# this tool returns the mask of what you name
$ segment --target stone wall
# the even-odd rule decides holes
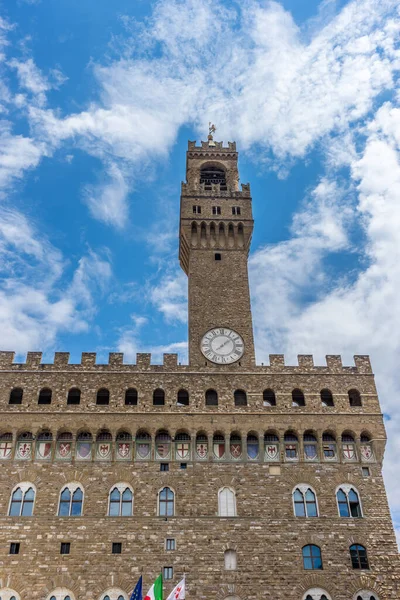
[[[314,367],[312,357],[300,357],[298,366],[286,366],[282,356],[272,356],[269,365],[249,369],[178,366],[174,356],[166,356],[163,365],[151,365],[150,355],[139,355],[137,365],[123,365],[123,356],[112,354],[108,365],[96,365],[96,355],[85,354],[80,365],[69,365],[67,355],[59,352],[53,364],[41,364],[41,354],[30,354],[27,363],[13,364],[12,354],[0,353],[0,379],[1,433],[11,431],[15,437],[26,429],[36,435],[48,429],[56,438],[57,432],[89,430],[95,436],[106,427],[114,438],[120,430],[128,430],[134,438],[139,429],[147,429],[153,438],[163,428],[174,437],[178,431],[188,431],[192,441],[192,453],[184,469],[178,460],[169,460],[169,472],[160,472],[160,460],[152,460],[108,461],[0,461],[1,584],[17,591],[22,599],[45,600],[56,586],[69,588],[75,600],[98,600],[109,587],[119,587],[128,595],[141,572],[147,588],[163,566],[173,566],[175,583],[186,572],[189,599],[216,600],[221,598],[302,600],[306,590],[312,587],[324,588],[334,600],[351,600],[358,589],[373,590],[379,600],[399,599],[400,570],[398,554],[381,472],[386,435],[368,357],[356,357],[355,366],[343,368],[340,357],[330,357],[326,366]],[[264,432],[275,430],[281,439],[289,428],[299,436],[299,462],[287,463],[282,444],[279,460],[269,465],[261,451],[259,461],[246,460],[245,441],[248,432],[258,435],[262,449]],[[220,431],[228,441],[232,432],[242,435],[243,455],[240,460],[216,460],[211,451],[206,461],[199,460],[193,453],[196,433],[204,431],[212,445],[212,434]],[[11,491],[21,482],[32,482],[37,491],[33,517],[7,517]],[[108,517],[108,495],[114,483],[127,482],[134,490],[134,508],[132,517]],[[69,482],[80,482],[85,492],[82,517],[57,517],[60,490]],[[293,517],[292,489],[299,483],[309,484],[317,494],[319,513],[317,518]],[[339,518],[335,495],[338,485],[351,483],[360,493],[363,518]],[[310,542],[322,548],[323,571],[304,571],[300,549]],[[218,518],[218,491],[226,485],[236,493],[237,517]],[[157,517],[157,493],[166,485],[176,492],[175,517]],[[371,570],[360,572],[351,569],[349,545],[360,542],[368,551]],[[345,462],[340,451],[340,436],[345,430],[355,435],[358,451],[357,462]],[[338,462],[326,462],[321,451],[321,435],[328,430],[338,438]],[[302,434],[312,429],[319,442],[318,461],[306,462],[302,450]],[[374,461],[360,462],[360,434],[369,433],[374,451]],[[211,386],[219,392],[219,406],[205,407],[203,394]],[[291,390],[300,387],[305,393],[306,407],[291,407]],[[37,405],[38,391],[46,385],[54,391],[51,405]],[[139,392],[138,406],[124,406],[125,388],[134,386]],[[81,405],[66,405],[68,388],[77,386],[82,390]],[[237,551],[237,570],[224,570],[224,550]],[[110,389],[110,406],[96,406],[96,392],[101,386]],[[238,388],[247,391],[248,407],[234,407],[233,391]],[[19,386],[24,390],[22,405],[8,405],[10,389]],[[166,406],[152,406],[152,391],[161,386],[166,392]],[[276,390],[277,406],[263,407],[262,393],[265,388]],[[347,392],[354,387],[360,390],[363,406],[350,408]],[[322,407],[319,392],[326,387],[332,390],[335,406]],[[177,407],[176,394],[181,387],[189,390],[189,406]],[[165,538],[176,538],[176,551],[165,551]],[[21,542],[20,555],[9,555],[10,542]],[[61,556],[60,542],[71,542],[71,555]],[[122,542],[122,555],[111,554],[111,542]],[[164,587],[168,594],[174,584],[167,581]],[[363,476],[362,467],[369,466],[369,476]]]

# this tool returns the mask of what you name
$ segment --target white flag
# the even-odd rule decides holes
[[[173,590],[168,597],[167,600],[184,600],[185,598],[185,578],[180,581],[180,582]]]

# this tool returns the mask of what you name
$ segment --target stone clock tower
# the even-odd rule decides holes
[[[189,142],[187,154],[186,177],[187,182],[182,184],[180,215],[180,263],[189,279],[189,362],[190,366],[225,365],[241,367],[254,367],[255,359],[248,275],[248,256],[253,228],[252,205],[249,184],[243,185],[239,191],[238,156],[235,143],[228,143],[228,147],[224,147],[222,142],[214,142],[212,134],[215,128],[211,128],[207,141],[198,146],[193,142]]]

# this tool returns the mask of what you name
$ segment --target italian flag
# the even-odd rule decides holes
[[[162,600],[163,595],[162,591],[163,587],[162,578],[162,574],[160,574],[157,578],[154,583],[149,590],[147,594],[144,598],[144,600]]]

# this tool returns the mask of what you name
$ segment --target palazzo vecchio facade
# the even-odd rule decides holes
[[[189,141],[185,181],[182,185],[180,211],[180,263],[189,280],[189,365],[178,364],[176,354],[164,354],[163,365],[153,365],[150,354],[138,354],[136,364],[125,364],[123,354],[110,353],[108,364],[97,364],[95,354],[83,352],[80,364],[69,364],[69,353],[57,352],[51,365],[42,363],[41,352],[29,352],[25,363],[15,363],[13,352],[0,352],[0,600],[127,600],[138,577],[143,574],[144,592],[163,571],[165,597],[185,573],[188,600],[399,600],[399,558],[382,476],[385,430],[369,357],[355,356],[353,366],[343,366],[340,356],[327,356],[325,366],[314,366],[312,355],[299,355],[297,366],[285,365],[284,355],[271,355],[269,365],[256,365],[247,266],[253,227],[250,185],[239,185],[238,158],[235,142],[225,146],[211,137],[199,146]]]

